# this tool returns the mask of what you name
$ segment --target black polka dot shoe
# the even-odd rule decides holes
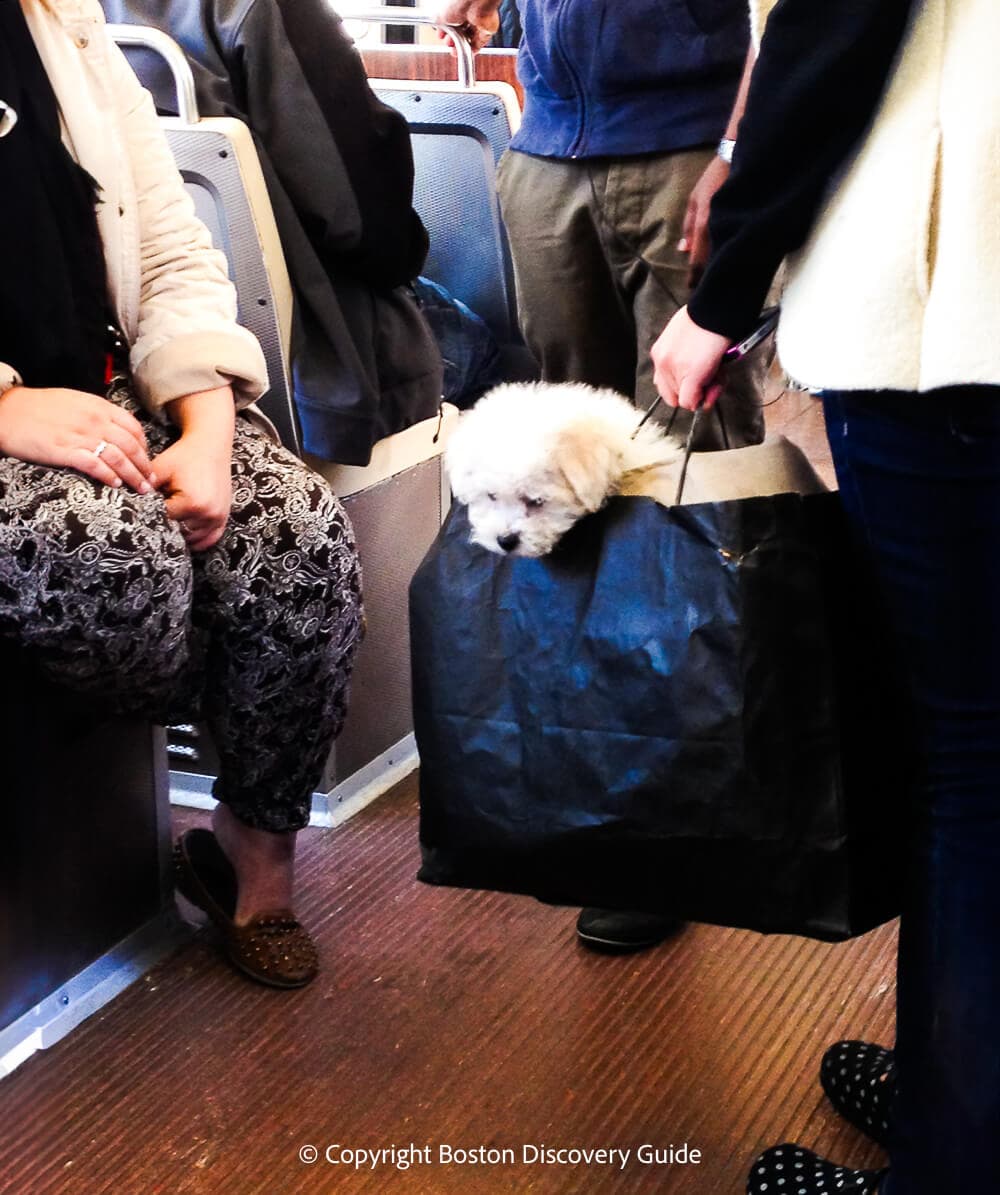
[[[820,1071],[820,1080],[824,1091],[837,1113],[874,1141],[885,1146],[888,1138],[890,1106],[896,1090],[896,1072],[892,1052],[876,1045],[859,1041],[840,1041],[831,1046],[823,1056]]]
[[[746,1188],[747,1195],[875,1195],[886,1170],[856,1170],[838,1166],[795,1144],[785,1144],[766,1150],[755,1162],[748,1177]]]

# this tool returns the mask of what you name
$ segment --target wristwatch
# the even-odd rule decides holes
[[[735,139],[723,138],[718,144],[716,154],[721,160],[727,164],[731,164],[736,143]]]

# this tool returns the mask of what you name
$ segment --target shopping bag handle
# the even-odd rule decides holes
[[[700,404],[705,402],[704,393],[701,401],[692,413],[691,426],[687,430],[687,439],[685,443],[685,458],[681,467],[681,474],[674,500],[675,508],[680,506],[687,478],[687,468],[694,450],[694,434],[698,429],[698,421],[705,412],[704,407]],[[633,441],[646,421],[664,400],[658,394],[646,409],[645,415],[639,421],[632,435]],[[730,448],[729,433],[726,429],[722,409],[717,403],[714,407],[719,423],[719,429],[722,433],[723,448]],[[664,434],[669,436],[680,407],[676,406],[670,412],[670,417],[664,430]]]
[[[673,505],[679,505],[681,501],[689,463],[693,449],[694,435],[703,412],[702,399],[694,410],[686,439],[681,472]],[[723,446],[727,451],[731,446],[725,422],[720,406],[716,404],[714,409],[719,422]],[[632,434],[633,440],[662,400],[658,394],[653,403],[649,406]],[[665,434],[669,436],[680,407],[672,407],[670,416],[665,426]]]
[[[682,498],[689,464],[693,449],[695,433],[704,412],[701,401],[694,410],[685,443],[682,465],[673,505],[680,505]],[[723,446],[727,451],[731,447],[725,421],[720,407],[717,403],[714,408],[719,424]],[[665,428],[665,433],[669,434],[677,415],[679,408],[674,407]]]

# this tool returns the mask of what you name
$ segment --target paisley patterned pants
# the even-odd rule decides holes
[[[20,645],[50,678],[116,710],[140,711],[161,722],[204,719],[211,730],[222,763],[214,792],[246,824],[271,831],[295,830],[307,823],[312,793],[345,715],[351,666],[363,631],[360,573],[353,533],[341,505],[324,481],[245,419],[239,417],[233,446],[233,509],[222,539],[206,552],[190,553],[175,522],[165,516],[163,497],[108,487],[70,469],[46,467],[0,456],[0,639]],[[176,430],[151,421],[120,382],[107,397],[132,411],[145,427],[151,457],[177,438]]]

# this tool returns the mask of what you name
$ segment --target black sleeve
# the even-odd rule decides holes
[[[779,0],[767,23],[739,131],[731,176],[713,198],[710,220],[712,252],[706,271],[689,304],[690,315],[698,325],[738,341],[753,325],[782,259],[806,240],[830,182],[868,126],[884,90],[913,5],[920,0]]]
[[[231,75],[239,78],[249,123],[265,149],[317,253],[329,273],[345,273],[378,290],[389,290],[416,277],[423,266],[428,246],[427,233],[412,206],[414,171],[408,124],[403,116],[377,99],[369,85],[362,62],[339,17],[321,0],[269,0],[251,5],[229,51]],[[330,185],[335,175],[341,186]]]

